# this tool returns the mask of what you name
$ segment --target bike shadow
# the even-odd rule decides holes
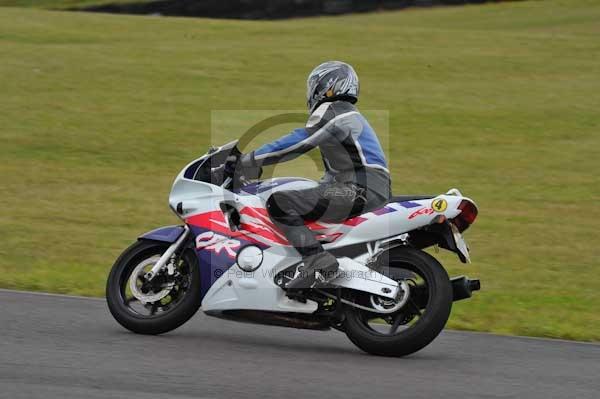
[[[374,356],[364,352],[355,346],[341,333],[333,331],[320,331],[300,330],[277,327],[257,327],[262,329],[251,333],[241,333],[230,331],[217,331],[211,330],[205,331],[187,328],[156,336],[140,336],[124,331],[120,333],[142,340],[159,340],[163,346],[194,348],[201,352],[205,348],[221,347],[236,351],[258,351],[279,352],[287,354],[291,352],[300,352],[318,357],[329,356],[359,357],[362,361],[366,359],[395,362],[404,360],[414,362],[449,361],[448,356],[443,356],[440,352],[425,350],[402,358],[398,358]]]

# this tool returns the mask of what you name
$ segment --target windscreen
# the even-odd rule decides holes
[[[209,183],[217,185],[221,185],[223,181],[223,174],[218,175],[212,172],[212,169],[222,166],[225,162],[228,156],[233,155],[239,155],[240,153],[237,147],[237,140],[216,149],[215,151],[209,153],[192,164],[185,170],[184,175],[185,178]]]

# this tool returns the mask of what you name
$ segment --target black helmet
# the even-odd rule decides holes
[[[358,77],[352,66],[346,63],[338,61],[328,61],[316,67],[309,75],[307,81],[307,105],[311,113],[322,103],[326,101],[345,100],[354,103],[358,102],[359,88],[359,84]]]

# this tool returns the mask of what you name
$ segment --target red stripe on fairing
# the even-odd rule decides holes
[[[328,227],[318,224],[318,222],[314,222],[308,222],[304,224],[310,229],[313,230],[323,230],[328,228]]]
[[[244,223],[241,223],[240,227],[245,231],[252,233],[271,241],[284,245],[289,245],[289,242],[285,239],[279,236],[275,233],[267,228],[263,226]]]
[[[287,245],[290,243],[282,237],[278,237],[276,233],[268,228],[270,227],[243,223],[240,225],[241,231],[233,231],[222,224],[227,223],[223,214],[221,211],[213,211],[189,217],[186,221],[189,225],[205,228],[212,231],[224,234],[232,238],[239,237],[255,243],[263,243],[248,234],[255,234],[265,239],[278,244]]]
[[[258,222],[254,222],[247,220],[242,221],[241,226],[245,230],[251,231],[253,233],[280,244],[289,245],[289,243],[282,232],[275,225],[268,216],[263,216],[269,214],[265,208],[259,208],[245,207],[239,212],[243,215],[253,219]]]
[[[244,207],[240,212],[240,214],[252,217],[257,219],[273,230],[281,235],[283,235],[277,227],[272,221],[268,215],[268,211],[264,208],[260,208]],[[311,221],[304,224],[311,230],[323,230],[329,228],[326,226],[324,226],[315,221]]]
[[[228,223],[221,211],[214,211],[192,216],[186,219],[186,223],[213,231],[228,235],[230,237],[241,237],[252,242],[261,243],[255,238],[248,235],[251,234],[256,235],[267,240],[282,245],[290,245],[288,241],[283,234],[273,223],[268,216],[268,211],[264,208],[260,208],[244,207],[240,212],[240,214],[257,220],[256,224],[245,219],[240,225],[240,231],[233,231],[228,228]],[[305,223],[307,227],[312,230],[326,230],[330,227],[325,226],[314,221]],[[366,218],[356,217],[343,222],[344,225],[355,226],[367,220]],[[331,234],[321,234],[317,236],[320,238],[328,238],[332,241],[336,240],[344,234],[339,232]]]
[[[272,229],[278,231],[277,227],[273,223],[268,215],[266,208],[253,208],[248,206],[243,208],[240,212],[240,214],[255,218],[259,220],[263,223],[268,226]]]
[[[197,226],[202,227],[209,229],[223,229],[223,226],[214,222],[226,223],[224,215],[221,211],[213,211],[205,213],[202,214],[194,215],[186,219],[186,223]]]
[[[243,209],[246,209],[251,210],[255,212],[268,217],[268,210],[267,212],[266,208],[260,208],[246,207]]]
[[[241,214],[246,214],[250,216],[258,217],[264,219],[269,220],[268,211],[264,208],[255,208],[247,206],[240,211]]]
[[[229,236],[229,237],[234,238],[238,237],[256,243],[263,244],[263,243],[248,235],[243,231],[233,231],[220,223],[227,223],[222,212],[218,211],[214,211],[192,216],[186,219],[186,223],[192,226],[200,227]]]
[[[345,221],[343,224],[349,226],[356,226],[369,219],[358,216],[353,218],[352,218]]]

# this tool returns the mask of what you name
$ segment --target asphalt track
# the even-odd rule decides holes
[[[446,331],[428,348],[410,357],[398,359],[369,356],[356,349],[343,334],[336,332],[316,332],[227,322],[205,316],[200,312],[184,327],[163,336],[140,336],[127,332],[113,321],[103,300],[16,292],[0,290],[0,398],[63,398],[67,399],[124,398],[128,399],[209,398],[451,398],[600,398],[600,345]]]

